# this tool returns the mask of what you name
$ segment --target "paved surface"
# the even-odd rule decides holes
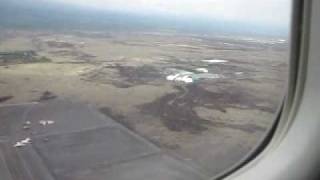
[[[196,169],[187,165],[176,159],[165,154],[157,147],[122,126],[111,119],[101,114],[92,107],[84,104],[73,103],[63,100],[55,100],[34,104],[29,104],[5,106],[0,106],[0,168],[1,180],[189,180],[208,179],[203,174]],[[29,137],[31,138],[31,143],[21,147],[14,147],[15,143]],[[44,126],[38,122],[42,120],[49,121],[54,121],[54,123]],[[26,122],[30,122],[29,126]]]

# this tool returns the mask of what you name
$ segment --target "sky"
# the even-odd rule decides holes
[[[270,25],[280,27],[284,27],[288,25],[290,21],[291,0],[41,0],[44,1],[50,1],[59,2],[101,9],[112,10],[141,13],[146,15],[161,14],[171,15],[181,17],[196,17],[226,21],[237,22],[243,22],[260,25]]]

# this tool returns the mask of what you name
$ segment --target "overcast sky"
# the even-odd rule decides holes
[[[179,16],[194,16],[215,19],[227,20],[231,21],[244,22],[259,24],[281,26],[286,26],[290,19],[290,5],[291,0],[49,0],[52,1],[59,1],[64,3],[68,3],[104,9],[122,10],[126,11],[141,12],[145,14],[150,14],[157,13],[174,15]]]

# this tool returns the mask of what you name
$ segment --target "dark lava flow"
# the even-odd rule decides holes
[[[7,101],[13,98],[13,96],[4,96],[0,97],[0,103]]]
[[[162,78],[161,74],[158,69],[154,67],[149,65],[137,66],[124,66],[117,64],[95,70],[84,75],[82,76],[84,76],[83,80],[91,81],[96,82],[107,84],[111,84],[119,88],[128,88],[139,85],[147,84],[157,79],[161,79]],[[118,72],[118,76],[120,77],[110,77],[108,74],[109,69],[116,69]]]
[[[274,109],[266,106],[258,106],[259,103],[264,102],[263,100],[251,95],[247,92],[238,88],[230,88],[226,89],[222,92],[211,92],[205,89],[198,84],[193,84],[185,86],[175,86],[178,92],[168,94],[150,103],[139,106],[142,112],[145,113],[160,117],[164,125],[169,129],[173,131],[187,131],[191,133],[200,133],[203,131],[208,129],[208,125],[213,125],[233,128],[249,132],[253,132],[257,130],[263,130],[263,128],[252,124],[242,125],[238,125],[223,123],[216,123],[202,118],[198,116],[194,109],[196,107],[204,107],[218,110],[222,112],[226,112],[226,108],[251,109],[256,109],[268,112],[274,112]]]
[[[53,94],[53,93],[49,91],[45,91],[39,99],[39,101],[45,101],[55,99],[57,98],[57,96]]]

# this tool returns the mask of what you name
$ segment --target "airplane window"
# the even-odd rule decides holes
[[[288,76],[291,0],[285,0],[149,0],[5,0],[0,0],[0,170],[5,178],[12,180],[44,179],[49,180],[134,180],[209,179],[234,165],[244,157],[260,142],[274,122],[277,111],[285,94]]]

